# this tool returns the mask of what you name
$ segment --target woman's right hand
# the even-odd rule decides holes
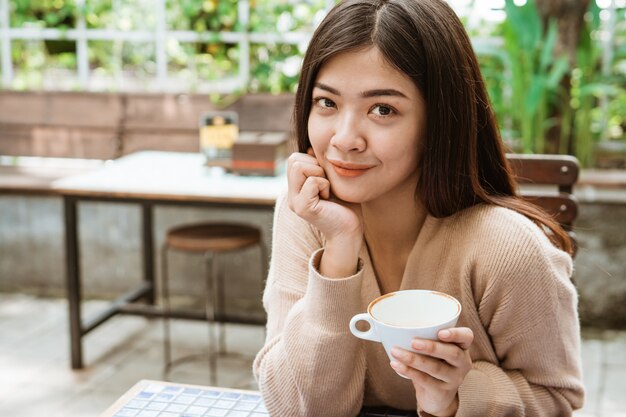
[[[307,154],[301,153],[293,153],[288,159],[288,201],[290,209],[320,231],[326,238],[325,252],[320,265],[320,271],[323,275],[331,277],[351,276],[355,271],[363,234],[359,204],[346,203],[331,197],[330,184],[323,169],[318,162],[311,147]]]

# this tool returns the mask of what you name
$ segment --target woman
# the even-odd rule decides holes
[[[268,314],[267,341],[254,362],[254,371],[269,411],[276,416],[355,416],[363,405],[384,405],[435,416],[563,416],[582,406],[584,392],[581,379],[576,291],[569,279],[572,272],[571,243],[566,233],[540,210],[522,201],[516,194],[514,181],[508,168],[493,115],[470,41],[455,13],[441,0],[352,0],[336,5],[317,29],[305,55],[294,111],[299,152],[290,156],[288,168],[288,194],[276,206],[272,257],[264,302]],[[440,332],[437,341],[415,339],[412,346],[419,354],[395,348],[391,365],[381,345],[352,337],[348,328],[350,318],[378,296],[398,289],[434,289],[455,296],[464,307],[456,328]]]

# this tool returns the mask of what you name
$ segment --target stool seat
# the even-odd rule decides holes
[[[261,239],[260,231],[257,227],[234,223],[198,223],[174,228],[168,231],[166,238],[166,243],[170,248],[174,248],[180,250],[198,252],[222,252],[241,249],[258,244]]]

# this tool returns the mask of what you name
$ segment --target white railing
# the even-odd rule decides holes
[[[15,76],[12,55],[14,41],[24,41],[67,40],[76,42],[76,70],[64,72],[58,79],[52,82],[51,88],[60,89],[139,91],[177,92],[188,91],[190,86],[168,73],[168,62],[167,41],[175,41],[181,43],[216,42],[238,45],[239,52],[237,73],[223,79],[209,81],[209,80],[194,79],[193,91],[204,93],[225,93],[246,90],[250,77],[250,44],[275,44],[302,45],[308,43],[312,32],[261,33],[251,32],[204,32],[169,30],[167,26],[166,0],[153,0],[156,22],[153,30],[88,29],[83,13],[76,13],[75,29],[63,29],[26,27],[18,28],[11,27],[9,0],[0,0],[0,87],[8,89],[14,88]],[[93,41],[118,41],[134,43],[152,43],[155,51],[155,76],[133,81],[122,74],[113,74],[114,83],[109,79],[103,81],[89,68],[89,44]],[[497,10],[490,12],[492,16],[484,15],[490,9],[483,4],[481,9],[476,8],[474,3],[468,0],[451,0],[450,3],[461,13],[468,13],[470,27],[473,20],[484,18],[488,20],[502,19]],[[501,39],[487,38],[474,38],[473,43],[478,54],[486,54],[502,44]],[[249,0],[239,0],[238,5],[238,27],[248,28],[250,14]],[[626,0],[602,0],[605,8],[614,9],[614,2],[622,3]],[[330,10],[336,0],[325,0],[325,11]],[[76,9],[80,10],[88,0],[76,0]]]
[[[138,30],[96,29],[88,28],[82,13],[76,13],[76,28],[64,30],[49,28],[36,28],[32,27],[16,28],[10,26],[10,15],[9,0],[0,0],[0,50],[1,88],[12,88],[14,81],[14,69],[12,59],[12,41],[45,40],[67,40],[76,42],[76,73],[69,83],[82,90],[98,90],[98,83],[89,67],[89,41],[100,41],[149,42],[153,44],[155,49],[155,78],[136,86],[117,75],[118,84],[114,87],[119,90],[184,91],[186,87],[168,74],[168,55],[166,45],[168,41],[173,40],[181,43],[212,42],[220,42],[238,45],[239,50],[238,65],[238,72],[231,77],[214,81],[198,80],[194,88],[197,92],[210,92],[225,93],[243,89],[247,86],[250,70],[250,44],[278,44],[299,45],[308,42],[312,33],[306,32],[274,33],[235,32],[204,32],[168,30],[166,20],[166,0],[154,0],[156,23],[154,30]],[[238,27],[248,28],[250,9],[249,0],[238,0]],[[334,0],[326,0],[326,11],[334,5]],[[76,6],[79,10],[84,4],[85,0],[76,0]]]

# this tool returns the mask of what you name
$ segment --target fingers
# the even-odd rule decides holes
[[[465,350],[469,349],[473,341],[474,337],[473,333],[471,329],[466,327],[460,327],[456,328],[453,328],[442,330],[438,333],[439,340],[449,343],[455,343],[460,347]]]
[[[466,352],[470,347],[473,341],[473,333],[471,329],[463,327],[453,328],[440,331],[438,335],[442,342],[424,339],[414,339],[411,346],[415,350],[419,353],[443,360],[454,366],[459,366],[465,362],[466,358]]]
[[[411,352],[400,348],[394,348],[391,355],[399,361],[397,362],[391,361],[392,367],[398,372],[412,379],[416,378],[423,379],[423,374],[428,375],[439,381],[449,383],[454,382],[455,376],[454,367],[446,362],[436,358]]]
[[[309,155],[301,153],[293,153],[288,159],[288,189],[290,196],[294,197],[300,192],[307,178],[312,177],[318,177],[325,178],[325,174],[324,171],[315,158]],[[328,191],[325,195],[321,195],[322,198],[328,198]]]
[[[320,200],[320,196],[328,195],[330,184],[328,180],[324,178],[311,176],[307,178],[301,188],[297,196],[291,200],[292,209],[295,213],[305,218],[309,218],[310,215],[314,215],[319,213],[320,208],[319,204]]]
[[[288,200],[290,209],[301,217],[311,221],[315,216],[319,214],[321,209],[320,200],[328,200],[330,196],[330,184],[326,177],[323,169],[312,155],[301,153],[293,153],[288,160],[288,190],[289,196]]]
[[[441,381],[457,384],[459,375],[464,376],[471,366],[471,360],[468,350],[473,340],[473,332],[470,328],[460,327],[440,331],[438,335],[441,341],[437,341],[417,338],[412,341],[411,346],[417,353],[395,347],[391,353],[401,364],[427,374]]]
[[[464,380],[467,373],[471,368],[471,359],[468,352],[463,350],[457,346],[450,344],[456,350],[466,354],[465,362],[460,366],[454,366],[444,360],[435,357],[398,348],[392,349],[391,354],[396,360],[392,360],[390,365],[398,374],[410,378],[414,387],[417,401],[425,412],[435,415],[455,415],[458,405],[458,390]],[[413,344],[428,350],[427,343],[420,339],[415,339]],[[433,347],[437,345],[446,345],[445,343],[433,341],[427,341],[432,343]]]
[[[288,167],[289,173],[295,173],[300,174],[304,173],[311,174],[307,176],[315,175],[325,177],[324,172],[320,165],[315,157],[307,154],[301,153],[292,153],[288,159]]]
[[[429,386],[435,389],[443,390],[446,389],[446,382],[427,373],[410,366],[398,361],[391,361],[390,364],[393,369],[399,374],[412,380],[414,384],[417,384],[422,387]]]

